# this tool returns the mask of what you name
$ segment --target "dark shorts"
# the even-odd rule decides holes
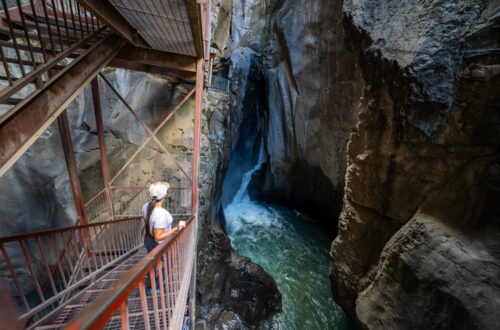
[[[152,236],[148,234],[147,236],[146,234],[144,241],[144,245],[146,248],[148,252],[149,252],[159,245],[159,243],[155,241],[153,237]]]

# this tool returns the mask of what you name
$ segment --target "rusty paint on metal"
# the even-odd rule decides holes
[[[81,188],[76,160],[73,149],[69,124],[67,117],[67,112],[63,111],[58,118],[58,122],[60,135],[66,162],[68,172],[73,194],[73,196],[78,217],[78,222],[82,224],[87,224],[87,220]]]
[[[46,89],[37,91],[15,107],[15,114],[0,127],[0,140],[2,147],[0,151],[0,176],[4,174],[10,167],[31,145],[97,74],[116,54],[124,43],[116,36],[110,35],[97,44],[87,50],[80,58],[49,80],[46,84]]]
[[[106,200],[107,204],[108,214],[111,218],[113,215],[113,209],[111,191],[110,187],[110,183],[109,166],[107,156],[105,139],[104,132],[104,124],[103,120],[99,86],[98,78],[97,77],[92,80],[91,85],[96,124],[97,129],[102,172],[105,190],[106,192]]]

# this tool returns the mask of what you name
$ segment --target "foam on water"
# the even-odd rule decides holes
[[[332,238],[309,219],[297,211],[269,204],[253,202],[248,196],[247,189],[254,173],[261,168],[266,159],[265,150],[261,147],[256,165],[244,175],[239,189],[232,201],[224,210],[226,221],[226,227],[232,245],[240,254],[248,257],[263,267],[275,280],[282,295],[282,311],[266,322],[265,327],[271,329],[289,330],[296,329],[350,329],[349,323],[341,308],[335,303],[332,297],[329,276],[329,249]]]
[[[295,211],[273,205],[246,200],[238,203],[232,203],[225,209],[227,230],[233,246],[239,253],[250,258],[264,268],[275,280],[282,295],[283,311],[267,322],[266,328],[277,329],[348,329],[348,322],[340,307],[333,301],[328,273],[330,260],[328,254],[331,238],[306,217]]]

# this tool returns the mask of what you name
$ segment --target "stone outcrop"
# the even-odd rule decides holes
[[[345,30],[354,47],[359,50],[359,62],[363,74],[364,86],[356,132],[352,135],[349,145],[344,203],[339,225],[339,234],[333,243],[331,252],[333,260],[331,272],[334,296],[363,328],[470,328],[494,329],[500,326],[498,297],[500,293],[499,278],[499,209],[500,165],[499,160],[500,130],[498,57],[500,11],[497,3],[470,1],[451,3],[444,1],[390,1],[383,4],[371,1],[344,1]]]
[[[258,265],[254,263],[249,259],[241,256],[232,249],[227,235],[222,231],[219,225],[211,223],[206,223],[198,248],[198,261],[199,269],[197,273],[199,299],[198,304],[197,323],[196,328],[201,329],[257,329],[265,319],[281,309],[281,297],[274,280]]]

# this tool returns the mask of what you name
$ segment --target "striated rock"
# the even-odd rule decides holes
[[[381,255],[379,265],[373,281],[358,297],[356,305],[356,314],[364,327],[385,329],[392,328],[475,329],[497,329],[500,325],[498,314],[500,303],[498,297],[500,285],[499,271],[500,245],[498,238],[500,234],[500,227],[494,225],[486,227],[487,231],[477,232],[470,234],[444,224],[437,219],[419,212],[388,241]]]
[[[356,131],[349,142],[344,203],[339,222],[339,234],[331,246],[332,262],[331,272],[333,291],[339,303],[365,328],[471,328],[494,329],[500,325],[500,316],[493,310],[498,308],[499,247],[497,243],[500,211],[497,201],[500,196],[499,155],[500,105],[498,66],[500,7],[493,2],[464,1],[452,3],[445,1],[391,1],[382,3],[367,1],[344,1],[344,26],[353,47],[359,50],[364,87]]]

